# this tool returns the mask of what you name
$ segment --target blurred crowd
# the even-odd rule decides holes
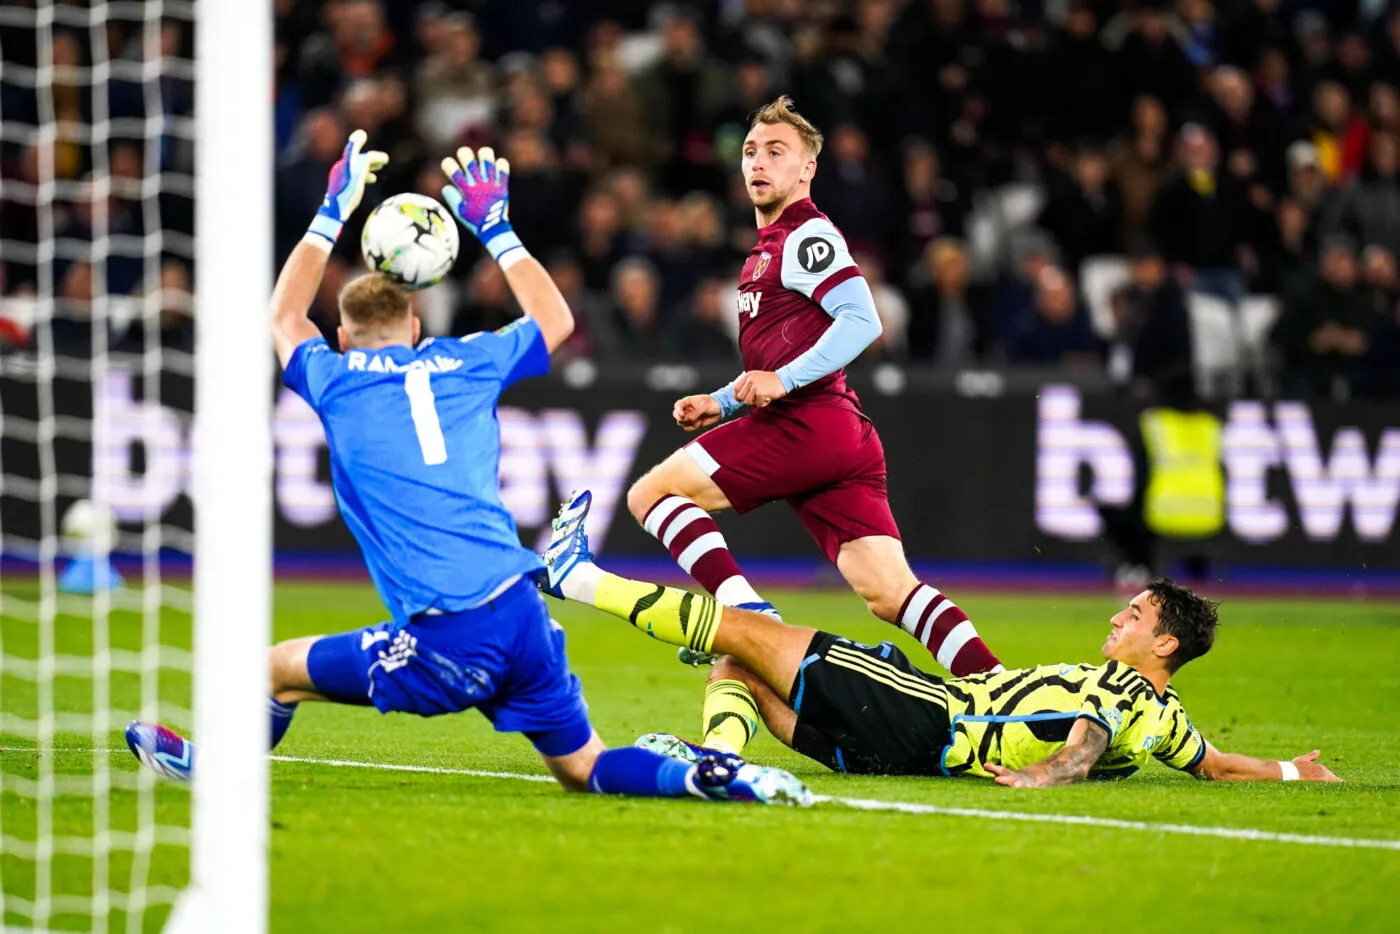
[[[603,360],[736,360],[735,277],[757,233],[737,167],[749,112],[783,92],[827,134],[812,195],[844,233],[873,290],[885,332],[867,358],[941,367],[1033,366],[1105,371],[1137,386],[1189,380],[1202,353],[1192,297],[1207,296],[1232,313],[1256,294],[1277,297],[1260,338],[1262,377],[1287,394],[1400,395],[1400,12],[1387,0],[718,0],[672,4],[639,0],[276,0],[276,254],[279,262],[302,235],[349,129],[361,126],[393,159],[371,198],[410,189],[436,195],[442,183],[436,163],[457,146],[491,144],[512,161],[512,222],[572,302],[581,326],[565,353]],[[189,227],[190,205],[177,193],[163,193],[154,212],[141,180],[183,167],[189,148],[175,135],[113,143],[100,165],[77,143],[52,158],[57,178],[111,177],[107,224],[136,234]],[[518,314],[498,270],[468,240],[454,278],[418,297],[426,333],[459,333],[498,326]],[[62,76],[92,61],[89,39],[55,31],[53,100],[61,120],[90,121],[96,115],[92,90]],[[113,82],[103,106],[108,115],[187,117],[190,83],[172,74],[157,89]],[[105,265],[110,293],[179,295],[189,282],[182,259]],[[176,56],[188,48],[188,30],[175,23],[161,33],[108,31],[107,56]],[[335,293],[360,267],[354,223],[340,243],[314,314],[328,332],[336,325]],[[38,243],[35,209],[8,184],[0,195],[4,242]],[[92,298],[93,270],[77,260],[55,269],[54,295],[75,305]],[[0,148],[4,179],[36,183],[37,146]],[[11,305],[33,291],[35,265],[6,258],[0,292]],[[32,92],[4,83],[4,121],[41,117]],[[57,219],[69,238],[91,237],[91,207],[76,197]],[[1092,313],[1090,271],[1105,256],[1122,268]],[[174,342],[188,339],[187,312],[143,318]]]

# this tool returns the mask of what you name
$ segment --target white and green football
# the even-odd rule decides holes
[[[366,220],[361,237],[362,256],[369,270],[386,274],[404,289],[421,290],[440,282],[452,267],[457,257],[460,243],[456,224],[448,209],[433,198],[415,193],[393,195],[377,205]]]

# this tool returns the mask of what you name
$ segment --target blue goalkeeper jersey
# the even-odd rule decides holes
[[[337,353],[320,337],[302,343],[293,352],[282,381],[311,405],[323,424],[330,455],[332,480],[341,514],[359,544],[378,592],[398,625],[427,610],[457,612],[482,604],[513,578],[541,569],[541,558],[521,545],[513,518],[500,501],[498,479],[500,445],[496,406],[501,391],[518,380],[548,372],[550,357],[538,325],[526,317],[496,332],[483,332],[460,339],[428,339],[415,348],[401,346]]]

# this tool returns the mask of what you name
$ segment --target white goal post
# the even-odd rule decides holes
[[[196,5],[196,220],[197,328],[194,498],[196,511],[194,711],[200,758],[193,802],[190,900],[178,909],[169,928],[177,934],[258,934],[266,930],[268,909],[269,739],[266,651],[271,637],[272,473],[271,420],[273,376],[269,315],[273,230],[273,15],[271,0],[200,0]]]

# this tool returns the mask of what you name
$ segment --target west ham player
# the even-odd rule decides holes
[[[271,744],[277,746],[301,701],[326,701],[429,716],[478,708],[499,731],[525,733],[561,786],[574,791],[806,804],[812,799],[805,787],[786,772],[749,765],[734,756],[711,757],[692,765],[636,748],[607,750],[590,724],[579,681],[568,669],[562,629],[551,621],[534,582],[541,560],[521,545],[512,517],[499,500],[497,397],[510,383],[547,372],[551,352],[573,332],[572,313],[542,266],[526,251],[508,221],[508,163],[486,148],[442,162],[451,182],[442,195],[499,265],[526,317],[496,332],[422,342],[408,296],[385,277],[374,273],[353,281],[340,295],[339,351],[332,349],[306,314],[319,289],[330,250],[387,155],[361,151],[367,137],[356,130],[332,173],[323,205],[279,277],[272,301],[274,342],[287,384],[316,411],[324,424],[338,503],[392,620],[354,632],[284,641],[271,650]],[[166,774],[189,777],[194,747],[164,727],[137,723],[128,728],[128,741],[139,758]]]
[[[845,379],[844,370],[882,331],[870,290],[849,253],[842,234],[814,205],[809,194],[823,135],[782,97],[756,112],[743,147],[742,169],[760,233],[741,274],[739,285],[740,344],[745,373],[715,393],[683,397],[674,406],[675,421],[688,432],[709,427],[750,405],[751,411],[683,447],[636,482],[627,495],[632,515],[667,547],[677,562],[722,604],[777,615],[747,582],[710,513],[732,507],[740,514],[777,499],[787,500],[823,552],[878,617],[908,631],[956,676],[995,669],[998,663],[962,610],[932,586],[920,582],[909,568],[887,497],[885,456],[880,438]],[[754,708],[743,685],[715,674],[707,690],[704,715],[708,745],[740,749]],[[683,648],[682,660],[698,660]]]
[[[920,671],[891,643],[869,646],[805,627],[790,626],[763,613],[716,607],[713,599],[609,574],[593,563],[583,526],[590,498],[585,491],[565,506],[546,557],[549,594],[583,602],[627,621],[657,639],[697,651],[725,653],[717,666],[721,677],[744,685],[757,698],[759,715],[780,742],[834,770],[853,773],[991,777],[1004,786],[1027,787],[1062,785],[1089,778],[1125,778],[1153,759],[1206,780],[1338,780],[1311,752],[1283,762],[1220,752],[1191,724],[1169,679],[1182,665],[1210,651],[1217,626],[1216,605],[1166,580],[1155,581],[1112,618],[1101,665],[1065,664],[985,673],[945,680]],[[639,738],[639,745],[691,760],[712,752],[669,735],[653,734]]]

